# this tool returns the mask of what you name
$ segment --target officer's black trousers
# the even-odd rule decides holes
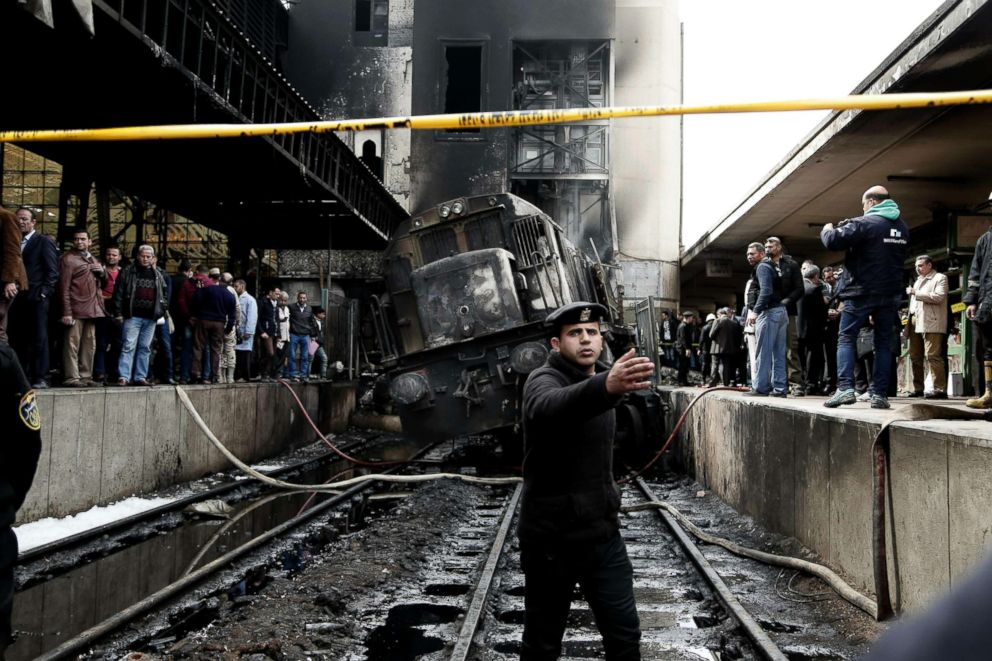
[[[526,661],[557,659],[561,653],[561,645],[575,585],[579,585],[589,605],[604,641],[606,660],[640,660],[639,642],[640,636],[639,620],[633,594],[633,573],[624,542],[618,533],[605,542],[544,545],[521,541],[521,562],[525,577],[525,616],[521,660]]]
[[[6,644],[10,642],[11,634],[11,623],[14,580],[14,563],[17,557],[18,551],[16,536],[9,526],[0,524],[0,650]]]

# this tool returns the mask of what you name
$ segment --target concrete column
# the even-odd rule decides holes
[[[668,307],[673,307],[679,296],[679,281],[681,182],[681,121],[679,117],[614,119],[611,146],[611,163],[620,259],[623,263],[626,299],[642,299],[650,295],[657,297]],[[616,0],[616,24],[614,106],[681,104],[681,32],[677,0]]]

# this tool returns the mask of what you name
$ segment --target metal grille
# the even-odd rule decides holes
[[[245,33],[248,37],[271,62],[278,63],[278,57],[287,46],[288,36],[288,11],[278,0],[213,0],[217,5],[226,13],[235,25]]]
[[[466,222],[464,230],[469,250],[478,250],[486,248],[503,247],[504,242],[500,213],[492,213]]]
[[[419,237],[421,252],[424,264],[436,261],[447,257],[458,252],[457,240],[453,229],[449,227],[442,227],[423,233]]]
[[[545,259],[550,256],[550,249],[541,219],[535,215],[515,222],[512,227],[512,233],[519,267],[529,267],[544,263]]]

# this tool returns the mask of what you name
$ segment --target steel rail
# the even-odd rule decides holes
[[[351,497],[371,487],[372,482],[360,483],[269,530],[147,597],[75,636],[37,658],[37,661],[55,661],[83,651],[99,639],[179,594],[261,545],[290,531],[336,505],[349,501]],[[439,444],[435,443],[423,449],[412,458],[418,458]],[[383,472],[391,472],[401,467],[396,467]]]
[[[189,495],[144,511],[31,548],[19,554],[15,564],[22,565],[60,550],[80,545],[85,542],[184,508],[192,504],[213,498],[235,490],[240,487],[249,487],[259,485],[257,481],[235,480],[221,484],[199,493]],[[320,463],[337,456],[331,451],[264,473],[269,476],[279,476],[299,470],[312,463]],[[348,446],[349,450],[359,447],[368,441],[358,440]],[[263,491],[271,487],[261,485]]]
[[[687,534],[669,513],[661,509],[655,509],[658,514],[729,613],[740,623],[746,634],[762,658],[771,661],[788,661],[788,657],[784,654],[753,617],[744,607]],[[639,477],[634,481],[648,499],[654,501],[659,500],[644,480]]]
[[[466,661],[486,604],[499,561],[505,548],[507,536],[516,511],[522,489],[522,484],[518,484],[510,498],[486,562],[478,582],[450,657],[451,661]]]

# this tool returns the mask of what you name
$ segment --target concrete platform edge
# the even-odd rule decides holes
[[[695,406],[677,441],[673,460],[722,499],[773,532],[793,536],[851,579],[856,588],[869,595],[873,584],[871,552],[871,443],[884,415],[863,406],[833,410],[822,408],[822,398],[778,400],[745,398],[735,393],[712,393]],[[992,424],[980,421],[895,422],[892,429],[889,499],[890,578],[899,609],[916,611],[966,576],[984,555],[992,537]],[[673,405],[668,428],[700,390],[676,389],[665,393]]]
[[[42,452],[34,482],[18,515],[18,524],[48,517],[62,517],[144,492],[148,492],[229,468],[228,462],[192,422],[171,386],[140,388],[53,389],[37,392],[42,418]],[[186,387],[193,403],[212,431],[229,449],[246,462],[254,462],[312,441],[316,436],[287,390],[280,384],[245,383],[239,384]],[[310,415],[324,433],[345,431],[355,407],[355,383],[320,382],[292,386]]]

